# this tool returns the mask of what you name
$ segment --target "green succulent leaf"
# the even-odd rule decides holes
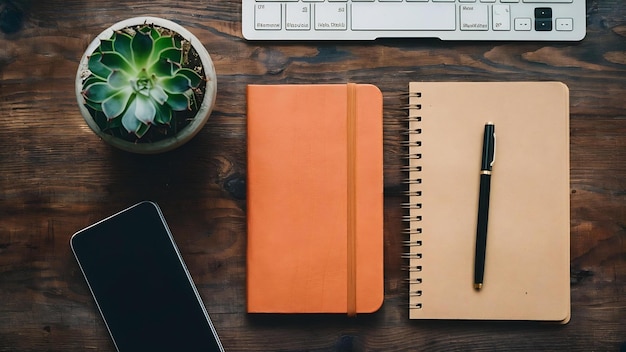
[[[149,34],[152,27],[144,24],[144,25],[139,28],[138,31],[144,34]]]
[[[129,132],[133,133],[137,131],[142,123],[135,117],[135,113],[137,102],[136,104],[137,99],[132,99],[132,101],[124,113],[121,120],[123,127]]]
[[[188,90],[192,87],[189,78],[183,75],[177,75],[173,77],[168,77],[161,80],[161,85],[166,92],[170,93],[177,94],[186,92]]]
[[[161,52],[166,49],[173,48],[174,46],[174,42],[173,37],[169,36],[165,36],[155,39],[153,52],[149,62],[155,63],[160,57]]]
[[[115,32],[113,38],[113,43],[114,51],[120,53],[129,63],[133,61],[133,57],[131,45],[132,37],[126,33],[120,32]]]
[[[140,138],[143,137],[144,134],[149,130],[151,125],[142,124],[141,123],[139,127],[135,133],[139,139]]]
[[[156,108],[154,104],[150,98],[142,95],[137,95],[135,100],[136,104],[135,117],[141,122],[147,124],[151,123],[154,121],[156,113]]]
[[[101,58],[101,63],[107,66],[111,70],[120,70],[125,71],[128,75],[134,74],[137,72],[129,62],[120,54],[116,52],[103,52]]]
[[[153,38],[148,34],[138,31],[132,39],[131,46],[133,51],[134,63],[137,68],[145,67],[145,68],[152,53],[154,42]]]
[[[96,111],[102,111],[102,108],[101,103],[95,103],[87,99],[85,99],[85,105],[86,105],[91,108],[95,110]]]
[[[171,76],[174,69],[174,66],[169,60],[165,59],[160,59],[154,63],[147,71],[153,74],[154,74],[158,77],[160,77]]]
[[[94,52],[88,59],[88,67],[92,74],[103,79],[107,78],[111,72],[111,69],[101,63],[102,53],[98,52]],[[85,87],[85,85],[82,86]]]
[[[128,75],[123,71],[119,70],[113,70],[109,76],[107,80],[108,83],[112,88],[117,89],[121,89],[127,87],[129,87],[130,83]]]
[[[187,110],[190,108],[189,103],[189,98],[184,94],[169,94],[168,99],[166,103],[170,106],[172,110],[177,111],[182,111]]]
[[[96,82],[87,87],[83,92],[84,97],[92,102],[97,103],[101,103],[108,98],[113,95],[117,93],[117,91],[111,87],[105,82]]]
[[[106,79],[100,78],[99,76],[91,75],[83,82],[83,87],[87,87],[95,83],[100,82],[106,82]]]
[[[172,110],[169,106],[165,105],[160,105],[158,106],[157,107],[157,112],[155,118],[155,122],[161,124],[169,124],[172,118]]]
[[[150,29],[149,33],[153,40],[155,40],[161,37],[161,35],[155,28],[151,26]]]
[[[151,25],[145,25],[138,29],[139,33],[140,32],[151,37],[156,40],[156,39],[160,37],[162,35]]]
[[[202,77],[195,71],[190,69],[184,68],[180,68],[176,73],[176,75],[182,75],[189,79],[190,83],[190,84],[193,88],[197,88],[200,84],[202,80]]]
[[[120,91],[116,94],[110,97],[102,102],[102,110],[106,116],[109,121],[117,117],[123,113],[125,109],[128,102],[132,95],[132,90],[128,89],[125,89]]]
[[[182,50],[180,49],[174,48],[170,48],[168,49],[162,50],[159,55],[160,55],[160,58],[168,59],[169,60],[180,65],[182,61]]]
[[[164,89],[159,86],[154,86],[150,91],[150,97],[160,105],[164,105],[167,100],[168,96]]]
[[[107,127],[110,129],[119,129],[124,126],[122,126],[122,119],[120,118],[114,118],[116,119],[108,120],[107,123]]]
[[[101,52],[108,51],[113,51],[113,45],[114,41],[111,39],[103,39],[100,41],[100,45],[99,47]]]

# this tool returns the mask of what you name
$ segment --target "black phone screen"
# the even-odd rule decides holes
[[[71,246],[118,351],[223,351],[220,341],[158,206],[150,202],[142,202],[74,234],[71,240]]]

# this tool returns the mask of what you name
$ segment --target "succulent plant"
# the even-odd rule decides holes
[[[121,127],[140,138],[155,124],[169,126],[176,111],[190,110],[196,103],[193,90],[201,84],[202,78],[195,70],[182,67],[185,54],[182,43],[169,33],[149,25],[142,25],[130,31],[115,31],[110,39],[101,40],[99,46],[88,59],[89,76],[83,81],[83,95],[85,99],[85,104],[96,111],[105,114],[108,128]]]

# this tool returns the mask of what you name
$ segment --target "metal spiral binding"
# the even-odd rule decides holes
[[[405,190],[404,195],[408,197],[413,196],[421,196],[422,194],[422,192],[420,191],[406,191]]]
[[[405,135],[417,134],[421,134],[422,132],[421,128],[416,128],[418,129],[411,129],[403,132],[402,134]]]
[[[422,233],[422,229],[420,228],[408,228],[401,232],[405,235],[420,234]]]
[[[420,221],[422,220],[422,216],[418,215],[405,215],[401,218],[403,218],[403,221],[412,222],[416,221]]]
[[[403,241],[403,244],[406,246],[412,247],[415,246],[422,246],[422,242],[421,240],[417,240],[413,241],[407,240],[409,241]]]
[[[418,176],[422,170],[422,165],[414,165],[423,157],[421,152],[422,142],[414,136],[422,134],[421,122],[423,117],[418,113],[422,108],[422,104],[415,101],[423,96],[419,91],[407,95],[410,103],[402,108],[408,111],[407,118],[403,120],[408,124],[407,129],[403,133],[406,139],[400,145],[408,150],[404,158],[406,165],[401,169],[408,176],[403,180],[407,188],[404,194],[408,200],[401,204],[405,212],[401,219],[408,224],[402,234],[407,237],[402,243],[407,250],[400,255],[410,264],[402,268],[407,272],[407,277],[409,301],[409,309],[422,309],[422,303],[415,301],[414,297],[422,297],[422,280],[421,273],[423,269],[419,262],[422,258],[421,249],[423,245],[421,222],[423,216],[417,212],[422,208],[422,203],[414,198],[422,196],[422,191],[414,189],[422,184],[422,178]]]
[[[404,147],[421,147],[421,141],[417,141],[413,142],[409,141],[403,141],[399,144]]]
[[[409,172],[414,171],[418,172],[422,171],[422,167],[420,166],[403,166],[401,169],[401,171],[405,172]]]
[[[422,266],[418,265],[416,266],[409,266],[403,267],[403,270],[410,272],[421,272],[422,270]]]

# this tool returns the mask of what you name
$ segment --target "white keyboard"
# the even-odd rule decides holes
[[[577,41],[584,38],[586,31],[586,11],[585,0],[242,0],[242,29],[244,37],[249,40],[371,40],[384,37],[437,38],[444,40],[564,41]]]

